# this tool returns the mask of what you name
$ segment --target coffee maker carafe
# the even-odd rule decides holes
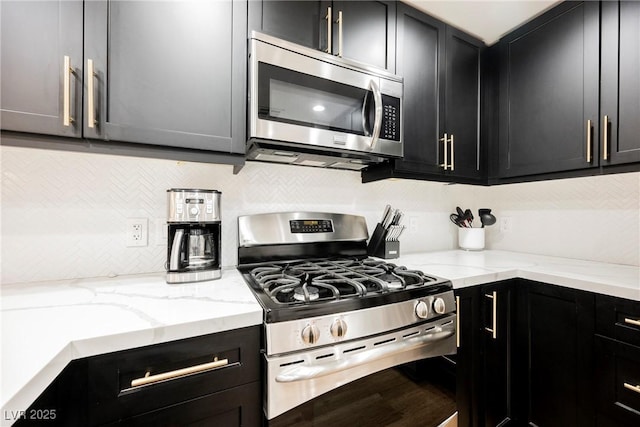
[[[221,278],[221,226],[220,203],[221,193],[216,190],[188,189],[168,189],[167,193],[168,205],[168,244],[166,268],[167,272],[166,282],[171,284],[206,281]]]

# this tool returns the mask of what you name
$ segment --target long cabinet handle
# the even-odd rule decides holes
[[[640,320],[633,319],[629,318],[625,318],[624,321],[626,323],[636,326],[640,326]]]
[[[74,118],[71,115],[71,81],[70,83],[71,75],[75,72],[71,66],[70,61],[70,56],[64,56],[63,73],[63,126],[70,126],[74,122]]]
[[[343,12],[339,10],[338,15],[338,21],[337,19],[338,27],[338,55],[339,57],[343,57]]]
[[[608,115],[604,115],[603,122],[603,160],[607,160],[608,158],[608,142],[609,124],[609,120]]]
[[[455,297],[456,303],[456,311],[457,309],[456,318],[456,348],[460,348],[461,335],[460,324],[460,311],[461,313],[460,304],[460,298],[461,297],[457,296]]]
[[[623,384],[625,388],[640,394],[640,385],[634,385],[624,382]]]
[[[485,297],[492,299],[492,328],[485,327],[486,331],[491,333],[493,339],[497,339],[497,292],[493,290],[492,294],[485,294]]]
[[[586,133],[587,131],[586,148],[586,159],[587,163],[591,163],[592,159],[592,122],[589,118],[587,121],[587,126]]]
[[[449,168],[452,172],[454,169],[454,136],[453,133],[450,137],[450,153],[451,151],[450,157],[451,159],[450,168]]]
[[[95,107],[94,90],[94,79],[95,77],[94,64],[92,59],[88,59],[87,62],[87,124],[88,128],[94,128],[96,123]]]
[[[439,141],[442,141],[444,145],[443,150],[444,156],[443,163],[439,165],[444,168],[445,172],[448,168],[448,153],[447,146],[449,139],[448,140],[448,135],[446,132],[443,139],[442,137]]]
[[[144,377],[132,380],[131,383],[131,387],[138,387],[166,380],[173,379],[217,368],[228,365],[228,359],[217,360],[217,357],[215,361],[172,371],[154,375],[150,375],[149,370]]]
[[[327,14],[326,18],[327,22],[327,47],[326,52],[330,54],[332,54],[332,7],[328,7],[327,10]]]

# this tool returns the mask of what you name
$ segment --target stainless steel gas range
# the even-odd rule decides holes
[[[446,280],[367,256],[366,246],[368,233],[365,219],[360,216],[318,212],[288,212],[242,216],[238,218],[239,235],[238,268],[264,309],[265,402],[264,407],[266,418],[271,419],[313,398],[354,380],[393,366],[425,358],[456,353],[456,307],[451,283]]]

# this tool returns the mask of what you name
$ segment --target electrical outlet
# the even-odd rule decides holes
[[[511,233],[513,225],[513,219],[510,217],[501,217],[500,220],[500,232],[505,233]]]
[[[418,227],[418,217],[415,217],[413,216],[409,218],[409,230],[410,232],[414,232],[417,231]]]
[[[148,218],[128,218],[126,226],[126,247],[136,247],[147,246],[148,242]]]

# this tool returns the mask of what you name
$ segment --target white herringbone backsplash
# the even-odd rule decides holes
[[[512,226],[510,233],[500,231],[500,221],[488,230],[486,247],[491,248],[635,265],[640,265],[640,173],[635,173],[490,187],[478,187],[405,180],[390,180],[362,185],[359,173],[249,162],[237,176],[228,166],[1,146],[1,248],[0,275],[2,284],[164,271],[166,255],[166,190],[173,187],[216,189],[222,192],[223,231],[222,260],[224,266],[234,266],[237,260],[237,216],[250,213],[297,210],[332,211],[365,215],[371,232],[387,203],[404,211],[406,225],[413,224],[414,229],[406,231],[401,240],[401,252],[415,252],[455,249],[457,240],[455,226],[449,222],[449,215],[457,205],[477,211],[479,207],[491,207],[498,218],[508,217]],[[149,246],[129,248],[125,246],[126,218],[147,218],[149,222]]]

